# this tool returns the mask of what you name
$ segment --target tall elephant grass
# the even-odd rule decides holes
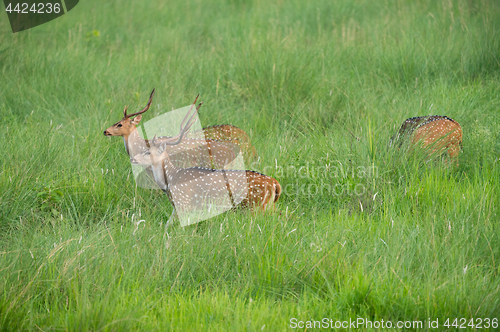
[[[75,9],[59,19],[28,31],[12,34],[5,14],[0,20],[0,115],[2,119],[0,173],[0,330],[16,330],[286,330],[292,328],[291,318],[303,321],[365,319],[375,321],[440,321],[440,330],[447,318],[500,318],[499,186],[500,128],[498,113],[500,106],[500,5],[495,1],[218,1],[134,2],[118,0],[113,2],[81,1]],[[199,92],[204,103],[199,113],[204,126],[229,123],[247,130],[261,157],[248,167],[279,179],[284,191],[274,211],[267,213],[229,212],[190,227],[163,228],[172,208],[162,192],[137,188],[121,139],[103,137],[103,130],[120,119],[125,104],[130,110],[143,108],[153,87],[157,89],[153,107],[145,115],[145,121],[172,108],[188,105]],[[465,136],[458,166],[442,161],[429,161],[388,148],[388,141],[407,117],[431,114],[446,115],[460,122]]]

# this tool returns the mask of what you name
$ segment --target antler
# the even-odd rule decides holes
[[[127,114],[128,105],[127,104],[124,108],[124,112],[123,110],[124,114],[124,118],[127,118],[128,117]]]
[[[199,103],[192,115],[190,115],[190,114],[193,109],[194,104],[195,105],[199,95],[198,95],[190,109],[182,121],[180,127],[180,132],[177,136],[173,137],[168,141],[163,143],[163,144],[168,145],[176,145],[180,143],[183,137],[189,130],[196,120],[195,116],[203,103],[203,102]]]
[[[126,111],[127,111],[128,106],[125,107],[124,112],[124,117],[127,118],[144,113],[145,112],[149,109],[152,103],[152,101],[155,91],[155,89],[153,89],[150,96],[148,103],[144,109],[138,112],[131,114],[127,115]]]

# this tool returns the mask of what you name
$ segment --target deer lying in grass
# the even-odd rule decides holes
[[[202,129],[206,140],[200,139],[185,139],[184,144],[192,143],[192,147],[191,156],[201,156],[199,148],[206,149],[209,156],[201,165],[199,158],[194,160],[191,166],[201,166],[211,168],[222,168],[237,157],[240,149],[250,158],[254,158],[256,155],[255,149],[251,144],[247,134],[242,130],[236,127],[229,125],[220,125]],[[131,158],[135,155],[143,151],[149,144],[149,140],[144,140],[138,135],[137,128],[142,118],[142,114],[150,108],[155,91],[155,89],[153,89],[148,103],[144,109],[138,112],[131,114],[127,114],[127,107],[124,108],[124,118],[104,131],[104,136],[122,136],[124,141],[125,147],[127,152]],[[178,160],[182,160],[185,163],[191,159],[184,154],[189,153],[185,148],[177,158],[173,157],[173,153],[171,153],[174,163]],[[157,139],[160,141],[165,138]]]
[[[169,197],[174,206],[174,212],[166,224],[172,224],[176,209],[179,212],[191,209],[202,201],[203,197],[211,199],[212,203],[219,200],[227,194],[229,194],[233,208],[240,207],[252,209],[257,208],[265,210],[276,202],[281,193],[281,185],[273,178],[250,170],[217,170],[198,167],[182,168],[175,166],[170,159],[168,147],[182,144],[184,137],[194,122],[194,117],[199,108],[201,103],[191,116],[191,109],[183,120],[178,136],[159,141],[155,137],[150,143],[150,148],[131,159],[131,163],[146,166],[151,166],[156,183]],[[227,179],[241,179],[245,182],[244,191],[240,191],[229,183]]]
[[[395,145],[400,148],[406,145],[411,149],[418,147],[426,149],[429,156],[435,156],[440,155],[446,152],[451,159],[456,159],[461,149],[462,139],[462,130],[460,125],[454,120],[448,117],[435,115],[433,116],[425,116],[409,118],[404,122],[397,133],[390,140],[389,146]]]

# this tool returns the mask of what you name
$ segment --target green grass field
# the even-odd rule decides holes
[[[478,330],[496,330],[492,319],[500,319],[500,4],[497,0],[281,1],[218,0],[214,1],[81,1],[76,8],[57,20],[13,35],[5,13],[0,13],[0,116],[2,120],[0,171],[0,331],[131,331],[135,330],[188,331],[293,331],[294,322],[323,320],[423,321],[423,329],[413,325],[391,330],[446,330],[445,321],[464,318]],[[264,214],[231,212],[183,229],[178,224],[166,231],[163,225],[173,209],[162,191],[137,188],[121,138],[105,138],[102,131],[121,118],[124,105],[135,111],[143,108],[153,87],[157,89],[153,107],[142,120],[191,103],[198,92],[205,105],[199,111],[203,126],[228,123],[247,130],[261,158],[247,167],[277,178],[284,190],[275,211]],[[460,122],[464,135],[458,168],[439,162],[426,163],[387,148],[388,141],[406,118],[431,114],[446,115]],[[428,320],[439,320],[439,329],[428,328]],[[357,330],[372,330],[366,324]]]

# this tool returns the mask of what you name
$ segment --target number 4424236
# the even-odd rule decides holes
[[[445,327],[450,328],[454,327],[459,329],[464,328],[474,328],[479,329],[484,328],[488,329],[489,328],[498,328],[499,324],[497,318],[489,319],[491,318],[472,318],[468,320],[464,318],[455,318],[452,322],[448,317],[444,324]]]
[[[56,4],[48,3],[35,3],[29,8],[29,3],[17,3],[13,9],[10,2],[6,8],[6,11],[10,13],[15,12],[22,14],[35,13],[41,14],[48,13],[46,14],[55,13],[60,13],[61,9],[60,3],[54,3]]]

